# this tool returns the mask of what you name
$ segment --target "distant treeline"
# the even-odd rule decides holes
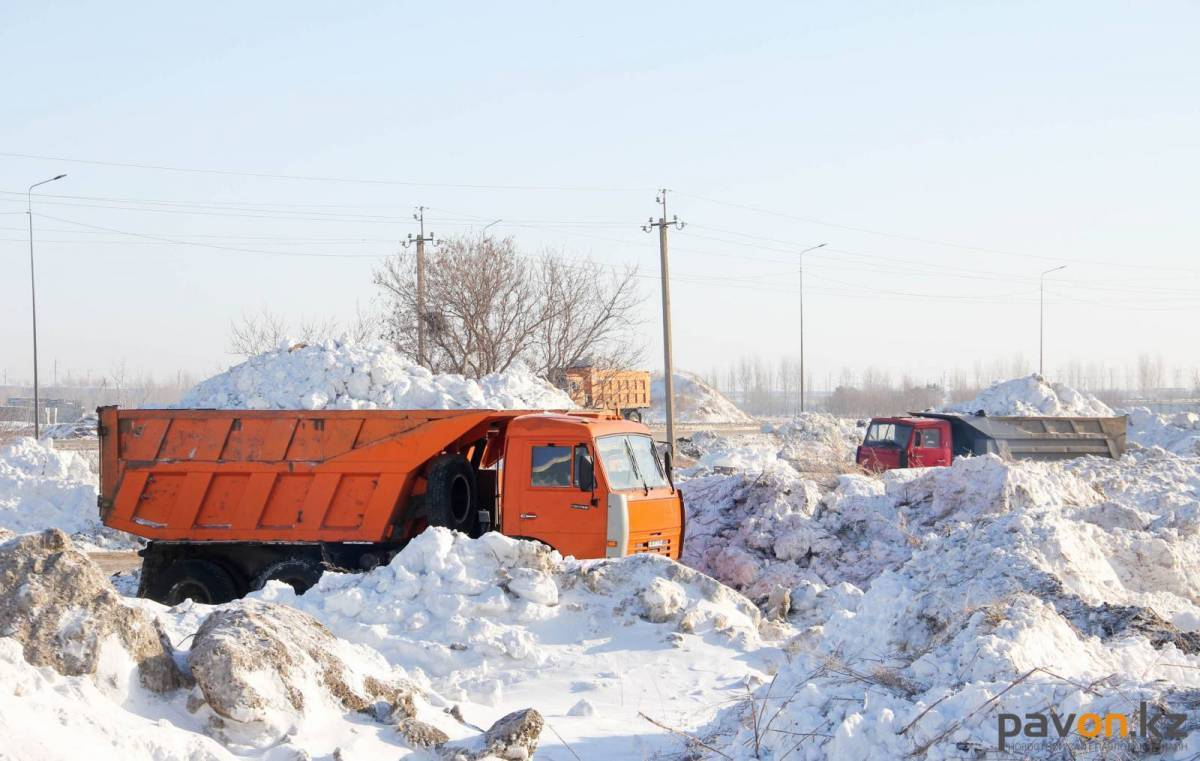
[[[860,373],[844,367],[835,375],[806,368],[805,409],[847,416],[867,416],[897,413],[970,400],[995,381],[1025,376],[1036,371],[1036,364],[1019,355],[989,364],[978,363],[970,370],[956,369],[931,378],[902,374],[897,376],[881,368],[868,368]],[[1200,368],[1167,367],[1162,358],[1142,354],[1135,365],[1124,367],[1108,366],[1101,363],[1072,362],[1049,373],[1047,379],[1092,393],[1112,407],[1143,403],[1150,405],[1200,396]],[[790,416],[800,410],[799,359],[788,357],[773,361],[757,356],[744,356],[726,366],[713,367],[703,377],[710,384],[735,401],[744,411],[757,416]]]

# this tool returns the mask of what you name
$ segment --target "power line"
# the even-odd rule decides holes
[[[925,237],[908,235],[859,226],[849,225],[766,209],[746,204],[731,202],[698,195],[681,192],[679,194],[701,201],[743,210],[842,230],[919,243],[942,246],[985,253],[1055,262],[1075,262],[1093,265],[1104,264],[1108,266],[1138,269],[1154,269],[1176,271],[1194,271],[1184,268],[1168,267],[1125,263],[1091,259],[1081,259],[1077,257],[1040,255],[979,246]]]
[[[320,182],[331,182],[357,184],[479,190],[511,190],[534,191],[575,192],[643,192],[648,188],[632,188],[488,184],[438,183],[388,179],[350,178],[331,176],[298,175],[275,173],[174,166],[128,162],[106,161],[10,152],[0,152],[0,157],[53,161],[78,164],[182,173]]]

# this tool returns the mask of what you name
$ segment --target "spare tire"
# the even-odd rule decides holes
[[[302,594],[317,583],[322,575],[323,569],[319,563],[314,560],[294,557],[277,561],[268,565],[256,576],[252,585],[252,589],[261,589],[268,581],[275,580],[284,582],[291,586],[297,594]]]
[[[479,523],[476,496],[476,474],[471,464],[462,456],[446,454],[436,458],[429,467],[427,474],[427,485],[425,501],[429,524],[459,531],[474,537],[479,536]]]
[[[205,604],[221,604],[242,596],[232,575],[216,563],[193,558],[180,560],[169,565],[147,585],[149,598],[167,605],[176,605],[188,599]]]

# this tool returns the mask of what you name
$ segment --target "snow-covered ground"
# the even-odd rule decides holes
[[[676,423],[695,424],[701,423],[718,424],[754,424],[754,419],[738,408],[732,401],[692,373],[678,371],[673,374],[675,407],[674,411]],[[644,419],[649,423],[662,423],[666,420],[664,378],[663,373],[655,373],[651,380],[651,408]]]
[[[476,541],[438,529],[419,536],[387,566],[363,575],[329,575],[302,597],[280,583],[218,609],[186,603],[173,609],[119,596],[99,570],[62,538],[0,533],[0,617],[9,622],[0,643],[0,758],[69,758],[85,744],[94,758],[289,759],[436,757],[420,746],[441,742],[464,757],[529,752],[541,759],[710,757],[788,759],[997,757],[999,713],[1123,713],[1136,728],[1139,704],[1186,713],[1189,735],[1174,745],[1150,746],[1143,736],[1106,747],[1104,757],[1194,758],[1200,744],[1200,466],[1195,418],[1132,411],[1129,452],[1121,459],[1007,463],[993,456],[960,459],[948,468],[859,474],[850,460],[863,430],[855,422],[814,413],[752,433],[697,432],[686,445],[693,464],[678,473],[689,513],[683,564],[649,556],[579,563],[536,544],[490,535]],[[56,525],[95,546],[95,478],[77,455],[23,439],[0,451],[0,525],[22,533]],[[1022,379],[980,396],[990,414],[1103,414],[1084,394]],[[1024,758],[1071,758],[1101,752],[1072,730],[1070,751],[1022,736]]]
[[[574,406],[567,395],[522,367],[474,380],[451,374],[436,374],[410,362],[385,344],[331,341],[325,343],[282,348],[256,356],[195,386],[179,404],[186,408],[315,409],[368,409],[373,408],[418,409],[482,408],[511,409],[566,409]]]
[[[828,493],[793,473],[777,470],[756,481],[700,479],[685,486],[690,512],[688,562],[750,593],[770,609],[784,611],[800,632],[788,648],[795,657],[756,698],[775,722],[758,740],[773,759],[799,745],[799,757],[843,758],[900,757],[913,752],[940,759],[997,747],[997,712],[1022,714],[1037,710],[1133,714],[1141,701],[1192,711],[1200,684],[1200,574],[1193,561],[1200,549],[1200,462],[1159,451],[1138,451],[1117,461],[1090,459],[1051,463],[1005,463],[992,456],[957,461],[951,468],[870,476],[846,476]],[[738,706],[710,728],[728,756],[747,759],[754,744],[745,706]],[[1179,758],[1190,758],[1200,749],[1200,735],[1185,742]]]
[[[71,759],[86,744],[93,759],[392,759],[420,753],[423,741],[463,750],[465,759],[499,741],[506,718],[518,713],[541,759],[671,757],[681,746],[668,727],[692,732],[763,682],[784,660],[775,642],[784,629],[762,621],[759,610],[741,595],[690,569],[654,556],[583,562],[564,560],[545,546],[490,534],[476,541],[438,528],[420,535],[386,567],[361,575],[330,574],[301,598],[277,582],[248,599],[213,608],[188,602],[170,609],[149,601],[120,599],[96,566],[60,533],[30,534],[0,542],[0,614],[16,617],[0,641],[0,759]],[[524,759],[531,746],[510,741],[491,757]]]

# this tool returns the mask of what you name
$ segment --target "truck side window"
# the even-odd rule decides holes
[[[571,447],[550,445],[548,446],[533,446],[532,451],[531,463],[532,477],[531,484],[535,487],[571,487]]]
[[[922,431],[922,437],[921,446],[924,448],[941,448],[941,431],[938,429],[926,429]]]

